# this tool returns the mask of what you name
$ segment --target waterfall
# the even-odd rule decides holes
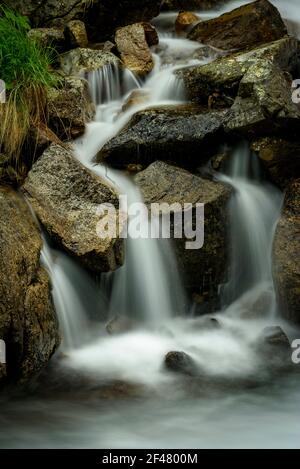
[[[271,269],[272,242],[276,223],[282,203],[282,194],[266,181],[258,160],[245,142],[231,150],[228,166],[223,174],[214,173],[216,180],[231,186],[232,194],[227,208],[229,221],[228,244],[230,252],[227,283],[220,286],[221,308],[212,314],[194,317],[186,312],[186,300],[171,244],[168,240],[126,239],[126,263],[118,270],[95,279],[74,259],[55,247],[45,234],[40,260],[51,276],[53,298],[63,339],[61,350],[39,379],[39,389],[28,387],[25,399],[20,390],[8,399],[1,393],[0,426],[3,430],[0,439],[1,446],[7,448],[102,448],[117,453],[118,449],[155,448],[299,448],[299,376],[289,372],[288,362],[284,362],[285,374],[271,367],[272,354],[262,352],[264,327],[280,325],[291,338],[299,337],[299,330],[283,321],[276,310],[276,301]],[[196,58],[200,44],[172,37],[177,11],[160,15],[153,22],[159,30],[160,45],[154,49],[155,69],[142,83],[130,72],[111,64],[86,76],[97,112],[94,121],[88,124],[85,135],[74,142],[74,156],[88,168],[114,185],[119,193],[128,195],[128,204],[142,201],[141,193],[130,177],[119,171],[93,163],[93,156],[127,124],[135,112],[154,106],[183,103],[185,99],[183,87],[173,73],[178,68],[204,62]],[[189,355],[200,371],[196,378],[168,372],[165,367],[165,356],[171,351],[182,351]],[[271,0],[294,25],[300,36],[298,0]],[[109,335],[105,326],[109,316],[123,315],[132,319],[129,329]],[[204,21],[251,0],[235,0],[222,3],[213,10],[198,13]],[[128,108],[127,100],[133,89],[147,98]],[[142,225],[147,232],[151,227],[146,217]],[[25,335],[14,347],[17,353],[21,342],[27,343]],[[280,339],[273,350],[280,351]],[[198,455],[191,449],[191,458]]]
[[[126,248],[125,265],[116,272],[103,275],[103,285],[111,282],[110,301],[110,314],[124,314],[129,317],[137,318],[152,324],[159,325],[177,313],[182,313],[184,306],[184,294],[174,255],[169,240],[145,238],[132,239],[130,236],[126,241]],[[110,178],[115,180],[121,192],[128,196],[128,204],[144,202],[138,189],[130,179],[120,174],[109,171]],[[146,233],[151,233],[151,223],[156,223],[156,219],[149,221],[147,215],[143,221],[144,225],[142,231]]]
[[[93,102],[97,105],[109,102],[120,100],[121,98],[132,90],[140,87],[139,81],[132,72],[127,69],[121,69],[118,63],[106,64],[100,69],[89,72],[86,77],[89,85],[89,88]]]
[[[60,330],[62,337],[62,350],[67,351],[75,349],[86,343],[91,337],[91,326],[89,317],[96,316],[101,317],[101,309],[103,309],[104,301],[99,292],[90,275],[74,260],[62,252],[52,247],[46,235],[43,235],[43,247],[41,253],[41,262],[50,274],[52,285],[52,293],[55,309],[59,319]]]
[[[230,261],[229,282],[224,286],[222,294],[224,303],[228,305],[242,296],[245,292],[254,290],[261,291],[265,289],[271,291],[273,300],[270,309],[274,309],[276,303],[272,277],[272,245],[276,223],[280,213],[282,198],[280,191],[263,179],[260,169],[258,158],[250,151],[247,143],[242,143],[233,151],[227,175],[218,175],[218,179],[231,185],[234,191],[229,204],[230,245],[231,257]]]

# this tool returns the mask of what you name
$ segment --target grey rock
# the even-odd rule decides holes
[[[98,70],[107,65],[115,64],[119,64],[120,60],[116,56],[110,52],[106,52],[89,48],[85,48],[79,47],[68,52],[60,56],[60,65],[63,72],[68,75],[79,75],[83,76],[92,71]]]
[[[193,106],[180,106],[176,107],[165,107],[154,109],[146,109],[135,114],[125,128],[115,137],[106,144],[97,156],[97,161],[105,160],[114,166],[124,168],[129,164],[139,164],[146,165],[158,159],[176,162],[186,166],[197,166],[206,162],[213,153],[220,140],[223,130],[223,124],[226,119],[226,111],[220,111],[208,112]]]
[[[283,71],[292,72],[296,69],[298,60],[298,44],[296,39],[287,37],[259,47],[251,51],[239,53],[221,57],[214,61],[205,65],[186,68],[177,72],[177,75],[183,79],[189,98],[193,101],[208,105],[209,97],[215,94],[218,96],[217,103],[220,106],[231,106],[238,92],[240,82],[247,71],[260,60],[268,61],[277,66]]]
[[[204,225],[204,245],[201,249],[193,250],[187,250],[185,244],[187,240],[185,237],[173,240],[175,250],[185,286],[192,292],[199,292],[208,301],[214,301],[217,297],[218,285],[225,281],[227,259],[226,236],[226,223],[227,219],[226,206],[232,190],[223,184],[203,179],[182,169],[163,162],[157,161],[135,176],[135,181],[140,188],[146,204],[157,203],[179,204],[189,203],[193,204],[193,220],[196,216],[196,203],[204,203],[204,214],[205,218]],[[171,217],[172,224],[171,231],[171,238],[174,238],[174,217]]]
[[[55,88],[50,88],[47,93],[47,101],[48,123],[50,129],[61,139],[65,139],[70,140],[78,137],[84,133],[86,124],[93,119],[95,112],[95,108],[90,97],[87,80],[77,77],[64,77],[59,86]]]
[[[99,205],[105,203],[113,204],[118,210],[118,200],[116,192],[101,178],[92,173],[78,162],[72,154],[71,149],[57,145],[51,145],[33,166],[26,179],[23,188],[35,212],[52,239],[68,252],[75,257],[85,266],[95,272],[101,272],[114,270],[123,263],[122,241],[118,238],[110,237],[102,238],[97,233],[97,225],[101,218],[97,213]]]

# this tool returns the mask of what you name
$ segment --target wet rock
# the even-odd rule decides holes
[[[194,376],[198,374],[197,366],[194,361],[189,355],[184,352],[180,351],[171,351],[166,355],[164,363],[166,368],[170,371],[181,374],[190,376]]]
[[[64,31],[65,38],[69,48],[84,48],[88,46],[88,38],[85,25],[83,21],[77,20],[72,20],[67,23],[67,24]]]
[[[44,0],[37,5],[36,0],[5,0],[6,4],[24,15],[28,16],[33,26],[38,27],[57,23],[59,19],[66,24],[72,20],[80,20],[85,22],[89,39],[95,42],[110,39],[117,27],[123,26],[140,21],[148,21],[158,15],[160,10],[161,0],[128,0],[113,2],[110,0],[66,0],[62,1],[54,0]]]
[[[227,114],[223,111],[206,112],[201,109],[190,106],[181,106],[175,107],[171,106],[144,110],[135,114],[125,128],[115,137],[106,144],[97,156],[98,161],[105,160],[116,167],[123,168],[130,164],[139,164],[146,165],[158,159],[169,160],[187,166],[197,166],[204,163],[213,154],[223,133],[223,125]]]
[[[201,42],[223,50],[244,50],[262,44],[277,40],[283,37],[287,34],[287,29],[277,9],[267,0],[257,0],[216,18],[206,21],[201,22],[195,26],[187,37],[192,40],[197,40]]]
[[[157,160],[145,170],[137,174],[135,181],[140,188],[146,204],[156,203],[161,204],[165,203],[169,204],[178,203],[182,205],[187,202],[193,204],[193,219],[195,223],[196,203],[204,203],[204,246],[200,249],[186,249],[186,236],[174,239],[174,232],[177,222],[175,216],[171,216],[171,236],[185,286],[189,291],[203,295],[206,302],[210,301],[213,303],[218,296],[218,285],[224,281],[226,272],[227,260],[226,226],[227,220],[226,206],[231,190],[223,184],[206,180],[192,174],[182,169]],[[198,228],[203,227],[200,220],[198,218]],[[178,213],[180,206],[174,213]]]
[[[118,208],[118,198],[114,190],[101,178],[92,173],[78,162],[72,154],[70,149],[56,145],[51,145],[33,166],[26,179],[23,189],[36,214],[52,239],[89,269],[95,272],[104,272],[114,270],[123,263],[122,241],[113,236],[99,237],[97,230],[101,217],[97,212],[100,204],[109,203]]]
[[[300,177],[300,143],[298,142],[290,141],[283,138],[269,137],[263,137],[252,142],[251,146],[252,150],[256,152],[260,158],[271,180],[281,188],[284,190],[292,179]]]
[[[116,31],[115,40],[119,53],[124,64],[128,69],[137,74],[142,76],[148,74],[154,68],[154,61],[147,40],[145,27],[143,23],[137,23],[119,29]]]
[[[114,317],[107,323],[106,328],[106,330],[108,334],[113,335],[119,334],[130,331],[132,329],[133,325],[133,321],[129,318],[125,316],[120,316],[118,315]]]
[[[0,338],[6,342],[7,381],[28,381],[46,365],[59,343],[58,324],[52,301],[48,275],[40,265],[40,254],[42,242],[39,230],[25,201],[12,189],[0,187],[0,207],[1,213],[0,226]]]
[[[63,52],[67,47],[65,38],[63,30],[58,28],[33,28],[28,33],[28,37],[37,43],[38,43],[44,48],[52,48],[59,52]]]
[[[273,273],[279,306],[281,314],[288,319],[300,324],[300,265],[299,261],[300,243],[300,178],[289,184],[286,192],[283,210],[277,226],[273,248]]]
[[[180,11],[176,19],[175,26],[175,31],[177,35],[183,35],[187,33],[192,27],[195,23],[199,22],[200,20],[199,16],[192,12],[186,11]]]
[[[300,129],[300,105],[293,103],[291,98],[292,80],[291,75],[283,71],[277,66],[269,62],[261,60],[252,65],[245,74],[240,83],[238,93],[233,105],[228,115],[228,121],[225,127],[230,131],[235,131],[247,136],[263,136],[283,133],[292,137],[297,137]]]
[[[80,47],[72,50],[66,53],[61,56],[60,61],[61,68],[64,73],[68,75],[83,75],[89,72],[93,71],[98,70],[107,65],[120,63],[119,59],[115,55],[110,52],[105,52],[98,50],[88,48],[84,48]]]
[[[51,130],[61,139],[65,139],[70,140],[78,137],[84,133],[86,124],[93,119],[95,112],[95,108],[93,104],[89,93],[87,81],[78,77],[66,77],[61,82],[59,87],[49,89],[47,95],[48,124]]]
[[[241,80],[250,67],[254,65],[259,61],[266,61],[270,62],[284,71],[292,72],[297,68],[298,54],[298,45],[296,38],[285,38],[257,48],[248,52],[235,54],[221,57],[214,61],[208,64],[200,66],[188,67],[175,73],[183,79],[188,94],[188,98],[195,102],[208,105],[209,98],[215,94],[215,99],[219,102],[221,106],[231,106],[237,94]]]

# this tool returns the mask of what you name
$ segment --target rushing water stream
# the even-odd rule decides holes
[[[270,325],[282,325],[291,338],[298,335],[281,318],[277,310],[271,271],[271,249],[275,225],[280,212],[282,197],[278,190],[263,179],[258,161],[242,143],[232,151],[230,166],[225,174],[217,174],[215,178],[234,188],[229,208],[231,255],[228,284],[221,286],[222,310],[212,315],[220,322],[221,328],[203,327],[206,318],[195,318],[190,314],[171,245],[166,240],[146,239],[128,239],[126,245],[126,264],[116,272],[104,275],[98,283],[69,257],[53,248],[45,237],[42,259],[50,274],[53,286],[53,296],[63,336],[63,344],[53,361],[44,396],[9,401],[0,417],[1,427],[5,429],[0,445],[6,447],[289,447],[299,446],[300,420],[298,385],[296,378],[282,378],[279,384],[272,384],[272,376],[254,346],[264,327]],[[162,15],[154,21],[160,33],[160,47],[155,52],[155,69],[145,82],[141,83],[128,71],[120,72],[114,65],[90,74],[88,80],[97,111],[96,120],[88,125],[86,135],[74,144],[74,154],[83,164],[115,185],[121,193],[127,195],[129,203],[142,201],[140,192],[131,180],[121,172],[92,163],[93,158],[103,145],[123,127],[137,110],[164,104],[177,104],[185,101],[183,85],[172,73],[177,68],[198,63],[197,52],[200,44],[171,36],[169,25],[175,21],[175,13]],[[243,391],[230,388],[225,392],[191,386],[179,377],[166,373],[162,365],[164,356],[171,350],[185,350],[208,376],[223,383],[251,381],[262,385],[255,390]],[[109,381],[127,382],[141,390],[138,397],[111,401],[97,398],[96,388]],[[108,336],[101,318],[105,310],[112,316],[125,315],[135,322],[133,329],[117,336]],[[144,101],[121,112],[131,90],[140,89],[146,97]],[[295,21],[296,2],[275,2],[284,11],[284,16]],[[229,10],[246,2],[233,2],[225,7]],[[218,15],[220,11],[200,14],[202,18]],[[83,384],[77,399],[77,379]],[[57,388],[55,379],[68,384]],[[256,311],[262,302],[264,311]]]

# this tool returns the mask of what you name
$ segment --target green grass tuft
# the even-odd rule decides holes
[[[0,78],[5,82],[8,96],[7,103],[0,105],[0,151],[12,157],[17,163],[25,140],[31,126],[45,121],[45,100],[47,89],[57,84],[57,78],[50,68],[55,56],[52,48],[46,48],[29,38],[27,34],[30,28],[27,18],[22,16],[8,8],[0,6]]]

